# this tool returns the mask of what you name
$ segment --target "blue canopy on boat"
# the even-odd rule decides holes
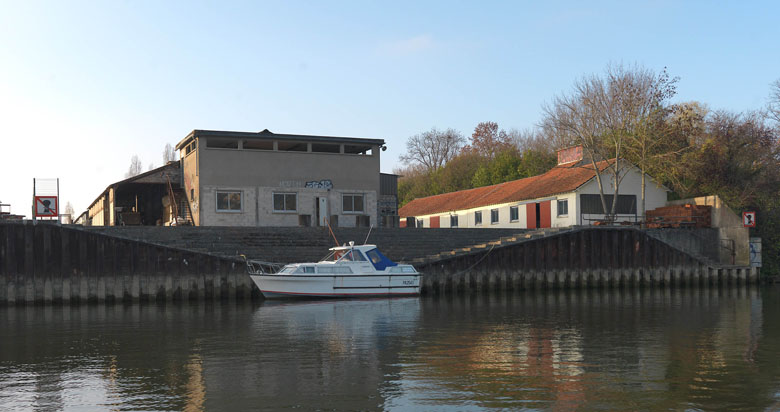
[[[382,254],[379,250],[375,248],[370,250],[365,253],[374,266],[376,270],[384,271],[388,267],[397,266],[397,264]]]

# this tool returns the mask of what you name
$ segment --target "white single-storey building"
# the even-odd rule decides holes
[[[433,228],[533,228],[566,227],[574,225],[587,225],[605,218],[603,211],[595,170],[590,160],[583,160],[581,146],[560,150],[558,156],[558,165],[544,174],[494,185],[415,199],[399,209],[402,227],[413,223],[416,227]],[[629,164],[622,172],[626,174],[620,182],[617,209],[618,221],[636,221],[641,194],[641,170]],[[649,210],[666,205],[668,189],[646,176],[645,209]],[[601,172],[608,209],[611,206],[614,192],[612,186],[612,174],[605,170],[613,160],[596,163]]]

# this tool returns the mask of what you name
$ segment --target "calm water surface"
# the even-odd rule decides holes
[[[442,298],[201,305],[160,305],[0,308],[0,411],[52,410],[276,410],[284,408],[338,410],[780,410],[780,288],[716,289],[686,290],[584,291]]]

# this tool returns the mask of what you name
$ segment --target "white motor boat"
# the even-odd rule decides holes
[[[247,261],[250,276],[266,298],[287,297],[357,297],[408,296],[419,295],[422,275],[411,265],[395,263],[383,255],[375,245],[365,245],[355,246],[351,241],[350,244],[329,249],[330,253],[318,263],[298,263],[285,265],[277,271],[273,264],[251,260]]]

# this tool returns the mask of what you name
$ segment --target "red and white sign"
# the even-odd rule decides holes
[[[752,211],[747,211],[749,212],[743,212],[742,214],[743,226],[746,227],[756,227],[756,212]]]
[[[58,217],[58,201],[57,196],[35,196],[35,217]]]

